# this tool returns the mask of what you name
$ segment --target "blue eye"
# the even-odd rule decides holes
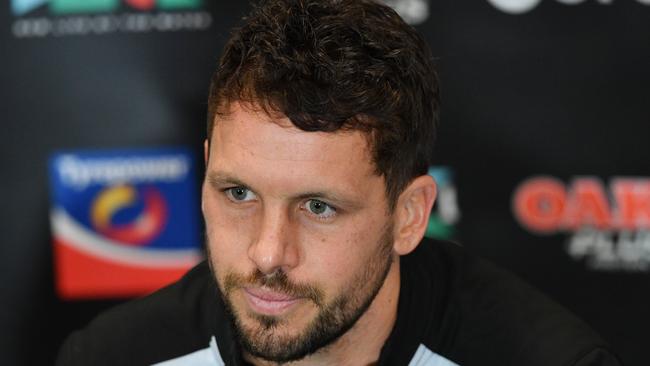
[[[257,197],[255,194],[247,188],[243,187],[233,187],[225,190],[226,195],[231,201],[236,202],[245,202],[253,200]]]
[[[328,218],[333,217],[336,213],[336,209],[324,202],[319,200],[311,199],[305,202],[305,209],[312,214],[317,216],[320,218]]]

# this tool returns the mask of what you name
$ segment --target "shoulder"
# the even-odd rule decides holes
[[[218,294],[206,262],[196,266],[177,282],[150,295],[113,308],[97,317],[85,328],[70,335],[61,348],[58,361],[59,365],[149,364],[191,352],[207,346],[212,335],[210,327],[214,323],[212,313],[217,311],[216,300]]]
[[[428,262],[439,267],[431,270],[429,274],[444,278],[444,284],[437,283],[435,291],[441,291],[446,300],[443,327],[445,353],[461,365],[483,365],[487,364],[544,366],[555,365],[618,365],[616,358],[608,349],[608,345],[585,323],[567,310],[510,272],[471,254],[457,244],[435,241],[423,241],[415,262],[421,264]]]

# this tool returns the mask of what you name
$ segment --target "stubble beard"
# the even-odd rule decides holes
[[[349,286],[331,301],[324,303],[322,290],[316,286],[292,283],[284,272],[279,270],[269,275],[265,275],[257,270],[246,277],[232,272],[225,275],[221,284],[213,270],[213,274],[217,279],[224,304],[233,324],[236,335],[243,350],[255,357],[278,363],[284,363],[301,359],[331,344],[353,327],[356,322],[369,308],[382,286],[388,274],[393,260],[392,251],[392,228],[386,227],[382,235],[379,250],[352,279]],[[264,286],[272,290],[307,299],[317,307],[318,313],[298,335],[279,335],[283,326],[289,325],[287,321],[280,317],[257,314],[248,312],[244,314],[233,305],[232,297],[235,291],[251,285],[256,286]],[[252,321],[253,325],[246,325],[242,317],[249,317]]]

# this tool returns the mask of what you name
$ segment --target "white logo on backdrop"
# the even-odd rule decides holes
[[[55,161],[62,181],[69,186],[81,190],[92,184],[105,184],[114,185],[126,183],[137,183],[157,181],[170,182],[181,180],[189,173],[190,163],[187,157],[179,155],[144,157],[91,158],[82,159],[72,155],[63,155]]]
[[[429,17],[429,5],[428,0],[382,0],[385,4],[393,8],[408,24],[415,25],[425,22]]]
[[[502,11],[507,13],[516,14],[524,13],[529,11],[536,7],[542,0],[488,0],[493,6]]]
[[[488,2],[501,11],[512,14],[521,14],[530,11],[539,5],[543,0],[488,0]],[[588,0],[554,0],[560,3],[567,5],[577,5],[585,2]],[[607,5],[614,2],[614,0],[591,0],[601,4]],[[650,5],[650,0],[635,0],[639,3],[646,5]]]

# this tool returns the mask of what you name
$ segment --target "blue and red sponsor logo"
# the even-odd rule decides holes
[[[54,155],[50,162],[52,201],[51,217],[54,246],[57,288],[62,298],[123,297],[143,294],[154,290],[176,279],[200,259],[199,225],[194,163],[190,153],[183,149],[149,149],[136,150],[64,152]]]

